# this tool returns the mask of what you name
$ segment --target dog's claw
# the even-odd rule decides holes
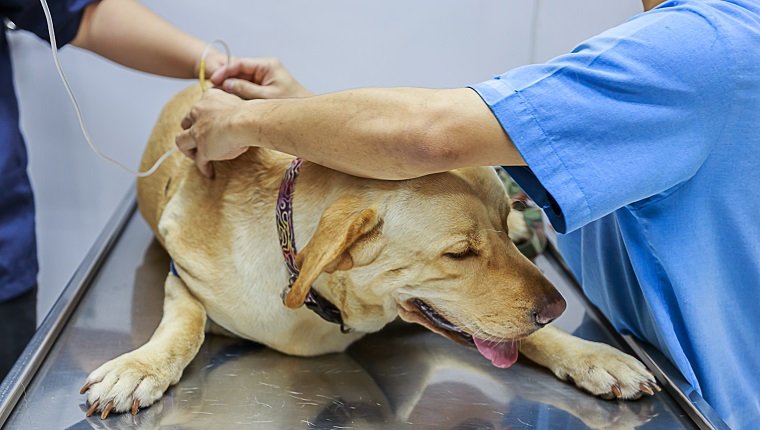
[[[134,417],[139,411],[139,400],[134,398],[131,409],[131,413]]]
[[[96,400],[96,401],[92,403],[90,407],[87,411],[86,413],[86,417],[90,417],[97,409],[99,405],[100,401],[98,400]]]
[[[114,403],[113,400],[109,400],[102,412],[100,418],[103,420],[107,419],[111,411],[114,407]]]
[[[650,383],[649,385],[653,388],[658,392],[661,392],[662,390],[662,388],[656,383]]]
[[[650,396],[652,396],[654,395],[654,391],[652,389],[649,384],[641,383],[639,388],[641,389],[639,390]]]
[[[622,398],[622,391],[619,385],[617,384],[613,384],[611,388],[611,390],[615,397],[618,399]]]
[[[84,384],[84,385],[80,390],[80,395],[83,394],[85,394],[90,388],[92,384],[91,382],[88,382]]]

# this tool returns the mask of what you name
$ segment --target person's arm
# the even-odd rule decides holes
[[[197,77],[201,54],[206,47],[206,43],[189,35],[174,27],[134,0],[102,0],[88,6],[85,10],[76,36],[71,43],[75,46],[86,49],[125,66],[142,71],[165,76],[181,78],[190,78]],[[226,61],[223,55],[212,51],[206,61],[206,70],[209,75]]]
[[[299,99],[257,101],[244,101],[218,90],[210,90],[181,123],[185,131],[176,137],[178,146],[187,155],[193,157],[204,174],[211,175],[210,161],[234,158],[251,146],[258,146],[285,152],[349,174],[380,179],[405,179],[467,166],[500,165],[525,165],[523,160],[489,109],[476,92],[470,89],[437,90],[410,88],[390,89],[361,89]]]

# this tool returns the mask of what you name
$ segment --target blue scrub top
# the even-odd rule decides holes
[[[507,169],[528,194],[542,206],[559,233],[559,247],[591,301],[602,310],[620,332],[641,338],[662,350],[727,423],[736,429],[757,429],[760,418],[760,258],[760,0],[671,0],[579,45],[574,51],[543,64],[524,66],[473,87],[487,103],[529,167]]]
[[[3,30],[0,34],[0,301],[5,301],[27,291],[35,285],[38,269],[36,254],[34,200],[27,172],[27,152],[19,127],[19,115],[14,88],[9,46]],[[6,18],[12,21],[18,28],[28,30],[47,41],[48,35],[43,12],[38,0],[0,0],[0,23]],[[76,35],[84,7],[94,0],[70,0],[66,1],[48,0],[54,22],[59,47],[69,42]]]

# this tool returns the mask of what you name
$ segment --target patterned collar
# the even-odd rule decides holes
[[[296,158],[291,162],[282,179],[278,196],[276,210],[276,218],[279,240],[287,269],[290,276],[287,291],[288,292],[301,272],[294,262],[297,254],[293,223],[293,208],[292,203],[295,184],[303,160]],[[351,332],[344,324],[340,310],[321,295],[312,287],[305,300],[304,305],[325,320],[332,323],[339,324],[343,333]]]

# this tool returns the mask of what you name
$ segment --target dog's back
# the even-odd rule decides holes
[[[192,164],[185,156],[178,152],[171,156],[150,176],[138,179],[137,186],[139,207],[142,214],[154,232],[158,237],[157,225],[166,202],[176,189],[180,175]],[[175,146],[175,137],[181,130],[181,121],[190,108],[202,95],[200,85],[193,85],[175,95],[164,107],[149,138],[140,166],[141,171],[147,171],[165,153]]]

